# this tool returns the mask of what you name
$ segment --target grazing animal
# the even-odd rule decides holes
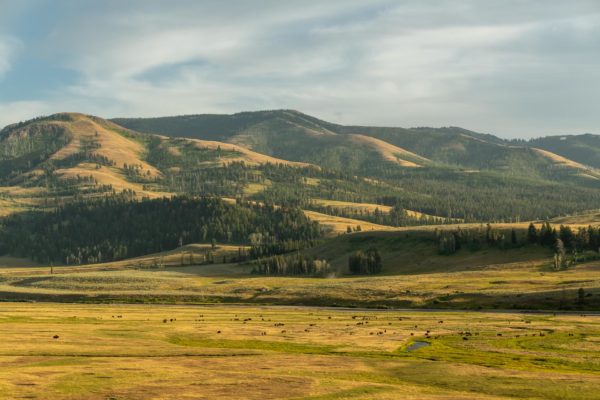
[[[59,335],[55,335],[54,334],[53,339],[59,339]]]

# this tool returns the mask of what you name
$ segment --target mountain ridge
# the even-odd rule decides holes
[[[546,151],[508,143],[491,143],[483,137],[474,137],[461,128],[412,128],[347,127],[328,123],[294,110],[238,113],[234,116],[170,117],[166,122],[178,122],[170,128],[191,132],[188,137],[172,136],[174,131],[165,132],[164,119],[141,132],[133,124],[76,113],[62,113],[11,125],[0,133],[0,194],[3,203],[16,209],[51,206],[80,199],[89,199],[118,194],[140,199],[185,194],[249,200],[255,202],[298,206],[310,211],[382,225],[452,221],[515,221],[553,217],[596,208],[600,197],[600,173],[595,169]],[[379,204],[394,212],[384,213],[326,206],[322,201]],[[148,119],[134,121],[148,125]],[[435,216],[424,219],[415,215]]]

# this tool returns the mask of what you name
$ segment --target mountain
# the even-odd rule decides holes
[[[596,169],[545,150],[506,142],[494,137],[456,128],[399,128],[357,127],[337,125],[291,110],[280,110],[224,115],[206,115],[142,119],[116,119],[111,121],[76,113],[62,113],[9,126],[0,131],[0,214],[50,207],[74,201],[119,196],[140,200],[182,194],[220,197],[228,200],[243,199],[259,204],[300,207],[315,219],[326,220],[323,214],[331,216],[338,231],[357,220],[376,226],[397,226],[454,222],[518,221],[556,217],[597,208],[600,197],[600,175]]]
[[[348,135],[340,135],[329,129],[325,122],[292,110],[248,112],[228,116],[220,115],[209,115],[140,119],[115,119],[114,122],[135,130],[171,136],[223,141],[240,145],[261,153],[290,160],[312,163],[328,168],[341,169],[356,172],[368,169],[374,164],[389,163],[407,167],[416,167],[431,163],[426,158],[392,144],[359,133]]]
[[[559,158],[537,150],[527,145],[517,145],[488,134],[482,134],[455,127],[441,128],[399,128],[356,126],[345,126],[324,121],[293,110],[277,110],[273,111],[247,112],[230,115],[201,115],[140,119],[114,119],[113,121],[123,126],[140,131],[173,136],[218,140],[238,144],[262,153],[286,159],[307,162],[326,167],[370,175],[377,175],[377,170],[395,164],[405,167],[442,166],[471,171],[493,171],[513,176],[554,180],[576,179],[585,185],[597,186],[600,173],[592,162],[587,162],[579,157],[576,163],[558,162]]]

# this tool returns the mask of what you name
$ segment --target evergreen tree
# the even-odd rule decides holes
[[[533,244],[538,243],[538,232],[534,224],[530,222],[527,232],[527,239],[529,243]]]

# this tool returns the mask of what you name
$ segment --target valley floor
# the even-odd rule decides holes
[[[251,266],[232,264],[194,265],[179,267],[156,267],[149,258],[146,265],[138,261],[71,267],[54,267],[52,274],[49,267],[26,267],[16,266],[0,268],[0,297],[5,301],[48,301],[55,302],[185,304],[232,303],[392,308],[575,310],[600,310],[600,261],[583,263],[562,271],[553,271],[546,257],[520,261],[481,265],[480,256],[466,253],[466,258],[448,258],[429,265],[430,271],[378,276],[341,276],[326,278],[296,277],[269,277],[251,274]],[[473,256],[472,265],[460,267],[461,263],[467,264]]]
[[[159,399],[178,398],[211,399],[220,398],[243,399],[283,398],[288,399],[493,399],[510,398],[537,399],[600,399],[600,316],[572,314],[533,314],[470,312],[374,311],[301,307],[123,305],[99,305],[0,303],[0,398],[59,399]],[[409,351],[416,342],[428,343],[423,347]]]

